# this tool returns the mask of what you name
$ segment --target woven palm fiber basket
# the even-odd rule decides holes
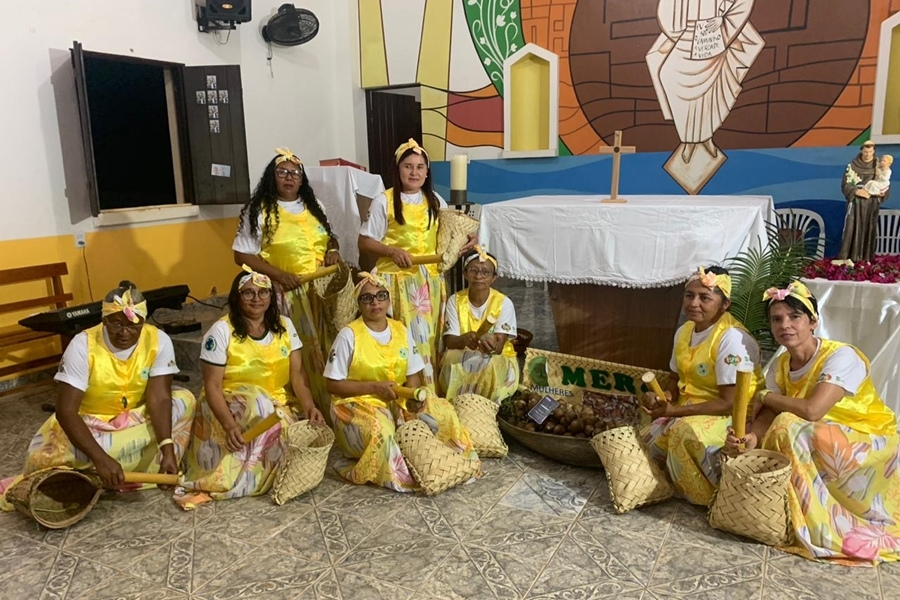
[[[487,398],[474,394],[462,394],[453,399],[453,405],[461,423],[469,432],[472,443],[480,457],[497,458],[505,458],[508,453],[508,447],[504,441],[498,426],[497,417],[499,406]]]
[[[437,439],[427,425],[418,419],[404,424],[397,429],[395,438],[414,478],[421,487],[425,495],[435,495],[467,481],[478,474],[480,469],[480,460],[469,458],[455,452]]]
[[[323,479],[329,454],[335,439],[332,430],[324,425],[315,425],[306,420],[293,423],[286,428],[284,438],[286,450],[273,487],[272,497],[275,504],[282,505],[294,498],[315,488]]]
[[[338,263],[339,267],[337,272],[330,275],[313,280],[312,284],[316,294],[321,300],[327,324],[333,337],[344,327],[356,318],[357,308],[355,289],[349,267],[343,263]]]
[[[60,529],[65,528],[81,520],[90,512],[103,490],[102,485],[98,477],[62,467],[39,471],[29,475],[7,490],[5,498],[21,512],[49,529]]]
[[[447,271],[453,267],[457,261],[461,250],[468,240],[468,236],[478,230],[479,221],[459,211],[451,209],[442,209],[438,215],[439,227],[437,237],[436,251],[441,258],[438,268],[442,272]]]
[[[709,514],[709,522],[712,527],[747,537],[768,545],[781,546],[788,544],[792,536],[788,499],[788,488],[792,465],[787,457],[779,453],[766,450],[751,450],[734,458],[722,458],[722,473],[718,489],[713,498]]]
[[[599,456],[604,466],[612,500],[616,511],[621,514],[638,507],[660,502],[671,498],[674,492],[665,475],[660,468],[651,458],[647,449],[643,444],[637,426],[612,428],[592,437],[591,444]]]

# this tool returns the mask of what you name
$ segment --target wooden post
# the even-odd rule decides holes
[[[627,201],[618,197],[618,192],[620,175],[621,157],[622,153],[634,153],[637,147],[631,146],[622,146],[622,131],[615,131],[614,144],[608,147],[601,147],[597,152],[601,154],[612,154],[613,160],[610,197],[601,201],[604,203],[623,203]]]

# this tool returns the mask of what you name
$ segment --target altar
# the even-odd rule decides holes
[[[501,276],[548,284],[560,352],[650,368],[668,369],[674,335],[681,313],[682,285],[698,266],[725,263],[725,259],[767,239],[766,222],[775,222],[772,198],[767,196],[628,196],[626,204],[601,203],[602,196],[557,196],[541,195],[483,205],[478,238],[498,260]]]

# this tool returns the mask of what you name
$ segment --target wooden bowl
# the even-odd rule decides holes
[[[567,464],[581,467],[602,468],[601,460],[591,446],[589,438],[578,438],[528,431],[515,426],[498,416],[499,426],[504,435],[509,436],[531,450],[554,460]]]
[[[512,343],[518,357],[524,357],[526,351],[533,339],[534,335],[533,333],[525,329],[517,328],[517,336]]]

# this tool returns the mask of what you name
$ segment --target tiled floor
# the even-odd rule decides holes
[[[853,569],[814,563],[709,529],[702,511],[677,500],[622,515],[613,514],[602,471],[566,467],[513,445],[508,459],[484,461],[484,478],[431,499],[345,484],[331,470],[317,490],[278,508],[266,497],[209,504],[185,513],[160,491],[105,495],[87,518],[66,531],[44,531],[19,514],[0,514],[0,599],[288,599],[463,599],[526,598],[656,600],[675,598],[744,600],[900,599],[900,565]],[[0,400],[0,476],[18,472],[31,435],[47,415],[39,407],[52,398],[52,387],[44,384]],[[508,289],[516,302],[522,326],[534,331],[537,347],[556,348],[542,287]]]

